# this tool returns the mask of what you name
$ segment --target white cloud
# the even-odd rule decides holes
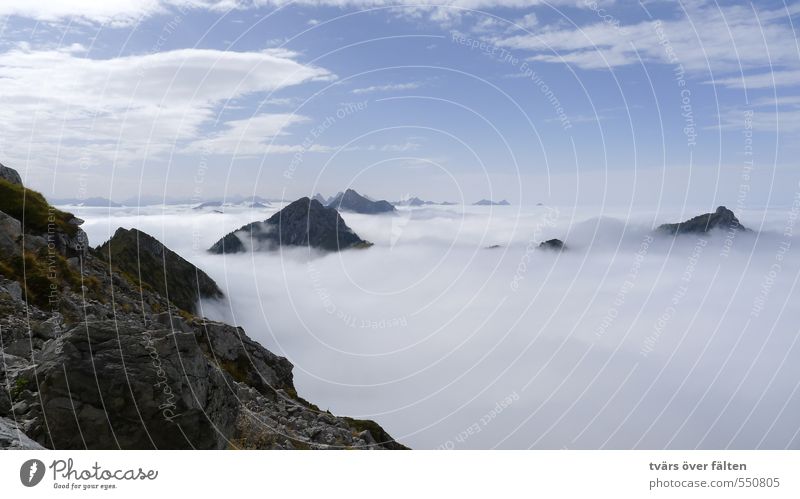
[[[223,12],[233,9],[246,9],[260,7],[279,7],[291,5],[322,7],[361,8],[388,6],[402,6],[407,12],[434,11],[440,22],[452,16],[457,16],[466,9],[511,8],[525,8],[545,3],[552,4],[576,4],[575,0],[552,0],[548,2],[537,0],[415,0],[413,8],[407,8],[408,2],[403,0],[105,0],[101,1],[93,0],[3,0],[0,4],[0,16],[19,16],[48,22],[70,20],[98,23],[114,26],[126,26],[150,16],[176,11],[186,11],[192,9],[202,9]]]
[[[199,139],[204,125],[215,116],[215,110],[225,102],[258,92],[268,92],[314,80],[333,78],[329,71],[295,61],[294,54],[286,51],[234,52],[212,50],[187,49],[109,59],[93,59],[62,51],[37,51],[15,50],[0,54],[0,133],[5,159],[23,161],[30,155],[35,163],[54,165],[61,159],[68,165],[83,161],[107,164],[112,161],[140,160],[170,149],[180,142]]]
[[[0,5],[0,15],[12,15],[30,18],[42,21],[56,21],[74,18],[72,19],[108,24],[125,25],[133,23],[138,19],[159,13],[163,13],[168,6],[189,3],[180,0],[176,1],[154,0],[72,0],[68,1],[58,0],[42,0],[38,1],[16,0],[4,0]]]
[[[537,17],[535,13],[530,13],[514,22],[518,25],[523,28],[532,29],[538,26],[539,22]]]
[[[786,219],[785,211],[736,211],[743,223],[754,228],[766,224],[759,234],[740,234],[730,241],[722,231],[704,238],[657,236],[645,240],[653,223],[682,220],[702,211],[661,206],[659,210],[610,211],[605,205],[566,209],[554,214],[543,208],[497,210],[471,207],[401,209],[396,217],[344,214],[347,225],[376,245],[370,249],[310,258],[305,248],[294,251],[218,256],[203,251],[220,237],[250,221],[266,219],[275,209],[217,214],[151,209],[80,214],[93,244],[106,240],[117,226],[136,227],[157,237],[215,278],[231,301],[214,308],[205,302],[204,315],[234,320],[255,340],[292,361],[299,394],[333,412],[376,419],[395,437],[415,448],[436,448],[451,440],[456,448],[635,448],[785,448],[799,429],[794,401],[800,367],[796,360],[796,305],[800,291],[793,285],[800,263],[794,250],[783,255],[776,279],[769,278]],[[529,249],[529,245],[550,237],[564,238],[571,249],[560,254]],[[514,403],[487,421],[485,417],[509,394],[516,394]],[[475,425],[481,430],[457,441],[455,436]],[[750,315],[758,303],[764,304],[757,316]],[[504,247],[486,251],[488,244],[500,244]]]
[[[712,81],[708,81],[705,83],[713,83],[731,88],[745,88],[749,89],[770,88],[782,86],[792,86],[800,84],[800,70],[778,70],[769,72],[720,79]]]
[[[257,156],[272,152],[284,152],[279,145],[275,151],[271,151],[270,139],[286,134],[286,128],[299,123],[305,122],[309,119],[298,114],[282,113],[280,114],[263,114],[245,119],[228,121],[223,124],[224,130],[216,133],[209,137],[191,143],[185,152],[197,152],[206,151],[210,154],[244,156]]]
[[[521,34],[514,36],[497,36],[492,39],[493,43],[506,48],[534,52],[533,60],[556,63],[569,63],[585,69],[594,69],[639,64],[638,54],[645,62],[680,63],[688,70],[699,72],[735,72],[743,68],[750,69],[770,66],[797,65],[797,49],[794,43],[786,43],[796,38],[787,18],[787,11],[779,9],[754,11],[748,6],[713,6],[701,4],[696,6],[687,6],[687,12],[677,11],[675,18],[656,22],[649,21],[617,26],[608,19],[577,28],[566,28],[559,24],[542,27],[533,34]],[[798,6],[788,8],[789,13],[796,13]]]
[[[422,84],[415,82],[409,82],[411,83],[392,84],[364,87],[366,88],[359,88],[352,90],[352,94],[362,94],[378,92],[386,92],[410,90],[419,88]]]

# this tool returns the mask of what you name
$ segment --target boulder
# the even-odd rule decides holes
[[[6,258],[9,256],[18,256],[21,252],[21,247],[20,243],[22,235],[22,227],[20,221],[0,211],[0,252],[1,258]]]
[[[0,178],[9,182],[13,184],[22,185],[22,181],[21,177],[17,171],[13,169],[0,164]]]

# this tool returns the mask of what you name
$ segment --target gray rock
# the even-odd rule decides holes
[[[558,239],[550,239],[539,244],[538,249],[544,250],[561,251],[566,249],[564,242]]]
[[[0,417],[0,449],[31,450],[41,450],[45,448],[43,447],[25,435],[16,423],[10,419]]]
[[[19,241],[22,235],[22,229],[20,221],[0,211],[0,255],[18,256],[21,252]]]
[[[17,301],[21,301],[23,297],[23,291],[21,286],[18,282],[14,281],[8,281],[4,286],[6,290],[13,299]]]
[[[32,332],[35,336],[45,340],[54,339],[61,333],[62,329],[63,318],[60,313],[55,312],[54,315],[45,321],[36,323],[32,327]]]
[[[658,227],[658,230],[664,232],[675,235],[684,234],[699,234],[706,233],[714,229],[741,231],[750,231],[741,224],[732,211],[723,206],[719,206],[714,213],[708,213],[694,217],[684,222],[668,224],[664,224]]]
[[[14,184],[22,185],[21,177],[17,171],[13,169],[0,164],[0,178]]]

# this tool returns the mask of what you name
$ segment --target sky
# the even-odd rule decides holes
[[[209,200],[242,194],[291,199],[320,192],[327,196],[350,187],[376,198],[395,200],[408,196],[467,203],[484,198],[530,205],[667,205],[771,207],[788,206],[800,188],[796,158],[800,129],[800,51],[794,26],[800,11],[800,2],[627,1],[435,0],[412,1],[376,0],[110,0],[106,1],[6,0],[0,6],[0,162],[19,170],[28,185],[53,198],[105,197],[128,202],[174,199]]]

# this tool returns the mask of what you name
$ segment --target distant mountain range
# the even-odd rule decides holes
[[[473,204],[475,205],[473,206],[510,206],[510,203],[508,201],[504,200],[497,202],[485,199],[483,199]]]
[[[269,201],[262,199],[261,201],[255,200],[249,200],[236,203],[232,202],[212,201],[203,202],[193,207],[193,210],[215,209],[214,211],[220,212],[225,208],[233,207],[236,208],[245,208],[258,209],[270,207],[272,205]]]
[[[417,197],[413,197],[394,202],[395,206],[407,206],[416,207],[434,205],[448,206],[455,205],[456,203],[444,201],[445,202],[438,202],[423,200]]]
[[[231,195],[224,198],[201,200],[194,198],[185,198],[146,196],[124,199],[119,203],[104,197],[91,197],[83,199],[73,198],[57,198],[48,200],[54,205],[63,206],[94,207],[130,207],[160,205],[193,205],[194,209],[234,207],[263,208],[269,207],[273,203],[282,203],[288,200],[256,196]],[[421,207],[426,206],[453,206],[459,203],[445,201],[439,202],[422,199],[416,196],[392,202],[381,200],[375,200],[367,195],[361,194],[352,189],[348,189],[327,198],[320,193],[316,193],[312,198],[325,206],[331,206],[340,211],[348,211],[366,214],[385,213],[395,211],[395,206]],[[497,202],[487,199],[482,199],[473,206],[510,206],[508,200],[502,200]]]
[[[396,211],[395,207],[389,202],[384,200],[374,201],[367,197],[361,195],[353,189],[348,189],[343,193],[339,193],[332,201],[328,203],[328,207],[332,207],[340,211],[349,211],[364,214],[371,214],[388,213]]]
[[[124,205],[103,197],[91,197],[83,199],[71,198],[53,199],[49,201],[54,205],[88,207],[123,207]]]

